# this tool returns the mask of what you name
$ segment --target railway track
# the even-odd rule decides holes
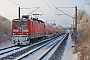
[[[33,49],[26,53],[14,59],[14,60],[47,60],[51,57],[49,56],[48,58],[47,54],[49,54],[52,50],[53,52],[54,54],[55,49],[56,48],[63,42],[61,41],[65,41],[63,40],[67,37],[67,33],[66,35],[64,35],[61,37],[56,38],[38,47],[34,49]],[[52,55],[52,54],[51,53],[51,55]],[[47,58],[48,59],[46,59],[46,58]],[[53,51],[53,50],[54,50],[54,51]]]
[[[21,55],[39,46],[57,37],[59,36],[55,36],[50,38],[49,38],[34,44],[27,46],[22,47],[12,46],[7,48],[1,49],[0,54],[0,60],[12,60]]]
[[[22,47],[14,46],[10,46],[12,47],[3,48],[5,49],[0,49],[0,55],[2,55],[6,53],[10,52],[14,50],[16,50]]]

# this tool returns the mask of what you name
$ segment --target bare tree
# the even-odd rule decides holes
[[[85,14],[87,14],[85,10],[79,10],[78,13],[78,20],[82,20],[83,19]]]
[[[78,13],[78,22],[79,20],[78,28],[78,32],[77,36],[78,38],[78,42],[76,43],[77,45],[75,49],[75,51],[79,52],[78,56],[78,60],[90,60],[90,14],[89,14],[84,10],[79,10]]]
[[[2,17],[0,14],[0,43],[4,42],[8,40],[10,40],[11,37],[10,36],[11,24],[10,20],[6,19],[8,18]]]

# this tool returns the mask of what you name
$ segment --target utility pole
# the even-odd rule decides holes
[[[74,34],[75,38],[75,43],[77,39],[77,5],[75,8],[75,29],[74,27],[75,30],[74,32],[75,36]]]
[[[72,27],[73,31],[73,40],[74,38],[74,29],[75,31],[74,24],[74,19],[73,21],[73,29]]]
[[[18,17],[20,20],[20,7],[17,9],[19,9],[18,12],[19,10],[18,14],[19,12]]]
[[[74,22],[73,33],[73,38],[76,43],[77,37],[77,6],[73,7],[56,7],[56,9],[68,16],[76,20],[74,21],[75,23]],[[57,8],[75,8],[75,17],[73,17],[59,9]],[[59,15],[58,14],[58,16],[59,16]]]

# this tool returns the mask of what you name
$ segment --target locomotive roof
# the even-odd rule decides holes
[[[39,22],[44,23],[44,21],[40,20],[36,20]]]
[[[44,21],[36,19],[37,18],[31,18],[32,21],[35,21],[39,23],[44,23]],[[13,19],[17,21],[22,20],[28,20],[26,19]],[[29,17],[23,16],[26,18],[27,18]]]
[[[37,21],[39,23],[44,23],[44,21],[36,19],[37,18],[30,18],[34,21]]]

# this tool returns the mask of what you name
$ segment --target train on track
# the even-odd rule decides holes
[[[47,26],[45,24],[42,20],[37,20],[39,19],[33,18],[31,17],[30,19],[29,16],[25,15],[23,15],[21,19],[13,19],[12,22],[12,30],[11,28],[12,32],[12,40],[11,41],[16,45],[27,45],[42,38],[44,38],[48,35],[54,34],[58,34],[62,32],[61,31],[60,29]]]

